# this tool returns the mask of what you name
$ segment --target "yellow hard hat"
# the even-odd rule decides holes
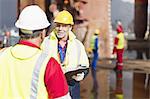
[[[67,11],[66,10],[62,10],[64,11],[59,12],[54,20],[54,22],[65,24],[69,24],[73,25],[74,24],[72,15]]]
[[[116,99],[123,99],[123,94],[116,94]]]
[[[98,30],[100,29],[96,29],[94,34],[97,34],[98,35],[100,31]]]
[[[87,53],[92,53],[92,49],[90,48],[86,48]]]

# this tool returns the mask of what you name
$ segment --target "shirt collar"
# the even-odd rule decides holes
[[[40,47],[28,41],[24,40],[20,40],[19,43],[20,44],[32,47],[40,49]]]

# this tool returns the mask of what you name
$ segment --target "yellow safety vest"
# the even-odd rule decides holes
[[[69,39],[67,43],[68,43],[67,46],[66,54],[65,59],[61,67],[62,67],[63,72],[65,73],[71,70],[71,69],[75,69],[76,67],[80,65],[83,66],[87,67],[88,69],[89,65],[89,61],[87,55],[85,51],[85,49],[83,45],[80,41],[75,38],[77,37],[73,34],[74,33],[70,31],[69,34]],[[41,46],[42,49],[47,53],[49,53],[49,56],[54,57],[60,64],[60,60],[58,56],[58,42],[57,37],[56,37],[54,32],[52,32],[51,35],[45,38]]]
[[[123,33],[119,33],[117,36],[118,40],[119,38],[118,42],[117,49],[123,49],[124,47],[124,34]]]
[[[93,35],[90,41],[90,47],[91,49],[95,49],[95,39],[99,37],[94,35]],[[99,44],[98,45],[99,47]]]
[[[48,96],[44,82],[44,75],[46,66],[49,59],[45,54],[42,54],[42,51],[39,49],[23,45],[19,44],[18,44],[13,47],[10,47],[6,49],[1,53],[0,58],[0,99],[48,99]],[[24,54],[23,52],[24,50]]]

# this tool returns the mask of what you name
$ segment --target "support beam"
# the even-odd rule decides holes
[[[148,13],[148,0],[135,0],[135,19],[134,30],[136,35],[136,39],[144,39],[145,34],[147,29],[147,25]]]

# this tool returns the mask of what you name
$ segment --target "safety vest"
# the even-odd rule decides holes
[[[0,56],[0,99],[48,99],[48,95],[44,82],[44,78],[45,70],[48,60],[47,55],[43,53],[42,52],[40,49],[34,48],[27,46],[19,44],[18,44],[13,47],[10,47],[4,50],[2,54]],[[26,51],[23,53],[21,52]]]
[[[99,37],[94,35],[93,35],[90,42],[90,47],[91,49],[95,49],[95,40]],[[98,45],[99,47],[99,44]]]
[[[118,42],[117,49],[123,49],[124,47],[124,34],[123,33],[119,33],[117,36],[118,40],[119,38]]]
[[[84,66],[88,68],[89,67],[89,63],[87,55],[85,51],[85,49],[83,45],[80,41],[75,38],[77,37],[73,34],[74,33],[70,31],[69,34],[69,40],[67,42],[67,46],[66,55],[63,63],[61,64],[60,59],[58,55],[58,41],[56,36],[54,32],[51,33],[50,36],[46,37],[43,42],[41,46],[41,47],[44,51],[45,52],[49,54],[49,56],[54,57],[61,65],[63,71],[65,73],[73,69],[77,68],[77,66],[82,65],[80,66]]]

